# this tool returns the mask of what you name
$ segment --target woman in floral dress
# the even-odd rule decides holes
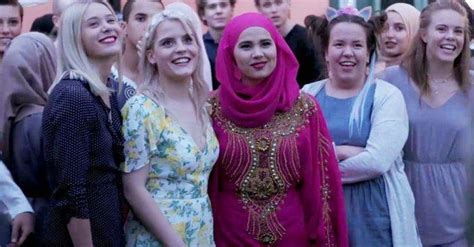
[[[144,80],[136,95],[128,100],[122,111],[124,122],[123,128],[126,160],[122,167],[125,195],[133,211],[129,216],[126,228],[127,246],[214,246],[213,223],[210,201],[207,192],[207,185],[210,172],[218,156],[218,142],[213,131],[205,105],[209,90],[203,75],[210,72],[204,70],[200,52],[204,50],[197,40],[202,35],[197,33],[188,15],[178,9],[184,6],[172,7],[155,16],[145,36],[142,62]]]

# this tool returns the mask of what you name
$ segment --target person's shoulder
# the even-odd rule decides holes
[[[290,41],[297,42],[302,42],[304,39],[304,42],[307,38],[307,33],[306,28],[298,24],[295,24],[290,30],[284,37],[284,39],[288,42],[292,42]]]
[[[62,79],[56,84],[51,93],[50,99],[56,99],[54,98],[65,100],[74,101],[72,102],[79,101],[86,101],[82,103],[90,103],[93,96],[88,85],[87,81],[79,79],[75,79],[65,78]]]
[[[305,92],[301,92],[299,97],[292,112],[293,112],[294,116],[301,116],[304,124],[309,123],[314,121],[318,119],[320,119],[322,111],[322,110],[316,98],[312,95]]]
[[[387,82],[399,88],[401,87],[410,80],[410,77],[407,70],[403,67],[399,65],[395,65],[397,66],[392,66],[388,67],[377,75],[377,79],[378,78]]]
[[[152,99],[151,99],[147,96],[141,93],[138,93],[128,99],[124,107],[135,108],[144,108],[145,105],[151,105],[155,105]],[[148,107],[145,108],[149,108],[149,106]]]
[[[212,39],[212,36],[211,36],[209,31],[207,32],[202,35],[204,39],[210,39],[208,38]]]
[[[88,83],[78,79],[62,79],[53,89],[49,97],[47,106],[45,110],[47,118],[52,116],[59,121],[65,121],[69,122],[73,119],[80,119],[84,122],[88,122],[95,121],[96,117],[97,105],[98,103],[94,96],[88,87]]]
[[[298,100],[298,102],[306,103],[310,103],[315,101],[315,97],[312,95],[306,92],[302,91],[301,90]]]
[[[72,78],[64,77],[66,78],[62,78],[57,84],[55,88],[56,90],[56,88],[66,90],[64,89],[76,90],[80,90],[80,91],[84,90],[88,91],[88,82],[85,80],[77,78]]]
[[[295,40],[302,43],[307,44],[310,40],[308,36],[307,29],[304,27],[298,24],[295,24],[295,25],[290,31],[285,38],[286,39],[290,39]]]
[[[395,85],[384,80],[380,79],[376,79],[376,85],[374,97],[375,102],[385,102],[388,100],[394,100],[400,103],[404,102],[403,97],[403,95],[400,89]]]
[[[137,114],[143,116],[148,116],[152,115],[160,118],[165,115],[165,109],[161,106],[155,100],[144,94],[138,93],[127,100],[125,104],[122,109],[122,115]]]
[[[325,79],[317,81],[304,85],[301,91],[307,93],[311,95],[316,95],[320,90],[326,84],[327,80],[328,79]]]
[[[295,24],[295,25],[292,30],[293,31],[298,34],[303,35],[307,35],[307,29],[303,26],[299,24]]]
[[[399,90],[398,88],[391,83],[386,81],[382,79],[377,79],[375,80],[376,84],[376,90],[387,92],[391,92]]]
[[[207,32],[206,33],[202,35],[203,40],[205,45],[216,44],[215,40],[214,40],[209,31]]]
[[[315,97],[312,95],[308,93],[304,92],[300,92],[300,94],[296,103],[297,111],[304,114],[315,111],[316,110],[320,107],[319,106]]]
[[[406,75],[407,73],[406,69],[399,65],[393,65],[395,66],[390,66],[385,68],[384,70],[379,73],[377,77],[385,80],[388,81],[386,78],[397,78],[401,76]]]

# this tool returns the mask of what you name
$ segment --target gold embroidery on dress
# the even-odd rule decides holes
[[[283,113],[277,113],[270,122],[259,128],[240,128],[222,116],[219,103],[216,97],[211,99],[213,107],[213,117],[217,120],[217,124],[227,132],[229,137],[222,161],[226,173],[236,185],[237,193],[241,200],[245,209],[249,212],[247,224],[247,232],[263,244],[273,244],[283,236],[286,230],[280,223],[276,215],[277,208],[283,200],[292,184],[298,183],[300,179],[300,163],[297,145],[298,130],[309,123],[309,118],[315,111],[314,101],[305,95],[300,95],[295,105],[290,111]]]
[[[332,145],[326,137],[319,131],[319,161],[323,164],[320,164],[321,182],[321,193],[323,205],[322,214],[323,212],[323,219],[326,235],[326,246],[332,247],[337,245],[336,244],[332,223],[330,212],[331,214],[331,209],[329,203],[331,192],[329,184],[328,167],[328,161],[326,157],[329,157],[330,145]],[[319,122],[321,120],[318,120],[318,129],[320,129]]]

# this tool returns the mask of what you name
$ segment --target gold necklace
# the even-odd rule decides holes
[[[443,78],[432,78],[432,77],[428,75],[429,85],[435,95],[438,95],[440,92],[441,88],[443,88],[448,84],[447,82],[451,79],[452,75],[452,73],[449,73],[448,76],[447,76]]]

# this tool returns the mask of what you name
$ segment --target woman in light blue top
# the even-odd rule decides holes
[[[421,246],[414,218],[414,199],[405,174],[401,157],[401,151],[408,135],[408,121],[404,100],[399,90],[385,81],[373,79],[372,73],[366,74],[367,69],[373,70],[374,58],[370,56],[375,48],[375,38],[372,24],[364,20],[364,9],[360,12],[354,9],[345,9],[332,13],[328,12],[326,20],[307,21],[314,35],[321,38],[329,73],[328,79],[306,85],[303,90],[315,96],[320,104],[334,140],[343,181],[349,231],[350,246]]]

